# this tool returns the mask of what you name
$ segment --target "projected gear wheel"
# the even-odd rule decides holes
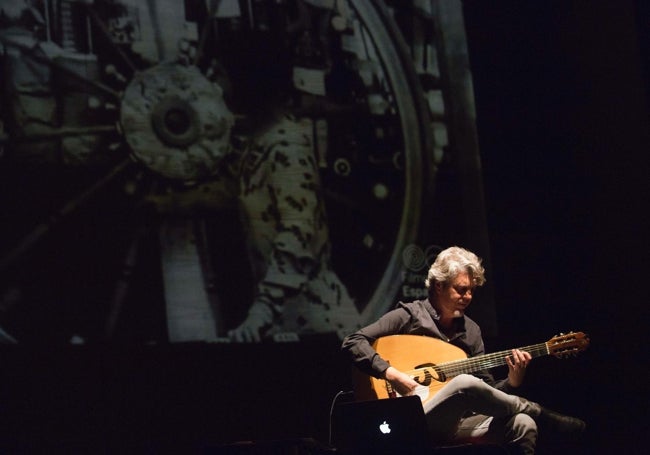
[[[353,90],[366,108],[363,116],[355,115],[339,120],[333,117],[329,123],[331,140],[327,167],[323,172],[326,191],[330,196],[328,207],[331,223],[335,264],[359,302],[363,325],[372,322],[393,306],[401,286],[402,252],[410,244],[416,242],[421,223],[422,205],[428,183],[433,177],[430,172],[428,113],[421,102],[423,97],[402,37],[391,17],[381,2],[352,2],[331,19],[335,29],[340,30],[343,49],[354,49],[351,65],[363,85]],[[354,48],[346,37],[349,32],[358,37],[365,48]]]
[[[220,162],[228,153],[230,145],[230,131],[234,122],[234,117],[225,104],[220,87],[206,79],[196,66],[186,67],[168,62],[136,74],[126,88],[121,104],[120,124],[126,141],[137,159],[153,172],[168,178],[184,181],[203,179],[216,174]]]

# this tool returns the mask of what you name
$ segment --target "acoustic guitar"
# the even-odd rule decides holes
[[[462,349],[436,338],[416,335],[392,335],[377,339],[373,346],[380,356],[386,360],[394,367],[412,377],[419,385],[414,392],[425,404],[448,382],[455,376],[465,373],[471,373],[505,365],[507,356],[511,355],[511,350],[507,350],[468,358]],[[552,338],[546,342],[518,348],[530,353],[533,358],[548,355],[563,358],[574,355],[586,349],[589,344],[589,337],[581,332],[561,334]],[[366,400],[391,398],[399,396],[388,381],[363,374],[355,370],[354,381],[355,394],[358,400]]]

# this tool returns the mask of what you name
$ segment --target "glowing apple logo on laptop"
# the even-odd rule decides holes
[[[387,434],[391,432],[391,430],[389,425],[385,420],[383,423],[379,425],[379,427],[380,431],[384,434]]]

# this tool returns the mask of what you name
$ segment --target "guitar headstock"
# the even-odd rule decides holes
[[[549,340],[546,344],[549,351],[549,354],[559,358],[563,358],[569,356],[574,355],[585,350],[589,344],[589,339],[587,335],[581,332],[571,332],[567,334],[560,334]]]

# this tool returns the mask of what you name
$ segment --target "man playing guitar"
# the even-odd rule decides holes
[[[514,349],[498,355],[486,356],[480,327],[464,313],[472,299],[475,288],[485,283],[484,270],[480,259],[473,253],[457,246],[441,251],[429,271],[425,284],[428,290],[428,299],[400,304],[373,323],[346,337],[341,346],[358,369],[374,382],[374,395],[357,391],[358,398],[379,398],[417,394],[421,396],[432,440],[435,444],[477,442],[505,444],[518,453],[534,454],[539,427],[564,434],[578,434],[584,432],[585,424],[582,420],[557,413],[514,394],[523,381],[526,369],[533,356],[549,353],[550,343],[530,347],[533,355],[526,349]],[[418,373],[403,371],[408,364],[395,363],[394,358],[399,350],[391,346],[386,355],[379,347],[384,340],[391,340],[395,335],[409,341],[425,340],[436,341],[429,351],[452,349],[452,358],[456,351],[469,357],[462,361],[437,364],[412,365]],[[507,378],[497,381],[486,369],[500,362],[508,367]],[[587,343],[573,335],[570,342]],[[376,384],[385,384],[383,392]],[[432,356],[437,352],[427,352]]]

